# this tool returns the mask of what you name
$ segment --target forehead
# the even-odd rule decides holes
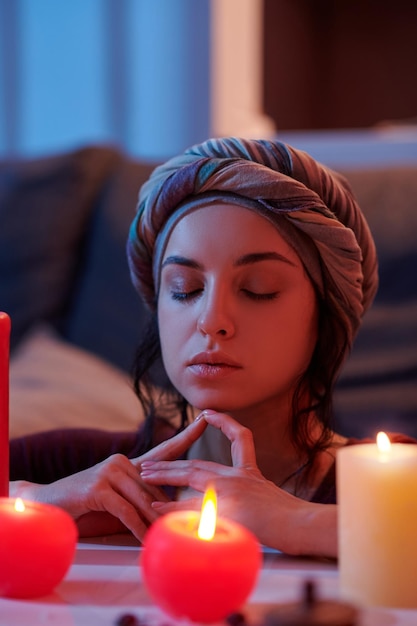
[[[276,251],[287,256],[290,260],[298,265],[301,261],[296,253],[279,232],[278,227],[265,217],[254,210],[232,204],[221,203],[214,205],[199,207],[188,213],[176,224],[171,233],[166,246],[164,258],[172,254],[180,254],[189,256],[193,258],[208,252],[236,257],[249,252],[262,251]]]

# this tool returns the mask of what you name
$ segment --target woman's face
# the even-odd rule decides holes
[[[217,206],[204,207],[188,214],[176,225],[170,237],[163,257],[158,305],[158,317],[163,361],[170,380],[189,403],[200,409],[208,408],[231,413],[247,409],[288,404],[297,381],[308,367],[317,337],[317,305],[314,290],[298,256],[269,221],[255,212],[233,205],[221,203]]]

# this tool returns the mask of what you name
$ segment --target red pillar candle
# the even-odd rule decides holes
[[[166,612],[177,618],[187,618],[197,622],[206,623],[218,621],[239,609],[252,591],[256,582],[262,560],[260,546],[256,538],[244,527],[230,520],[216,517],[212,492],[205,495],[201,517],[199,513],[194,511],[180,511],[169,513],[157,519],[146,534],[141,560],[144,581],[153,600]],[[214,511],[213,531],[205,534],[202,524],[206,519],[209,507]]]
[[[73,561],[78,534],[74,520],[64,510],[52,505],[24,501],[20,499],[0,498],[0,596],[12,598],[35,598],[49,594],[63,578]]]
[[[0,497],[7,497],[9,492],[9,349],[10,331],[11,325],[9,316],[5,312],[0,312]]]

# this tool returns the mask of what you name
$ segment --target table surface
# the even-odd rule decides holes
[[[153,604],[142,583],[140,569],[138,565],[141,549],[135,541],[126,536],[86,540],[78,544],[74,562],[66,576],[51,595],[33,600],[0,599],[0,626],[76,626],[80,625],[97,626],[116,626],[119,619],[125,614],[135,615],[143,626],[173,626],[190,623],[186,621],[179,622],[168,617]],[[278,553],[265,552],[263,567],[257,584],[246,605],[242,610],[249,626],[259,625],[265,612],[278,604],[299,601],[305,581],[312,580],[316,583],[319,600],[339,600],[337,563],[329,560],[290,558]],[[417,610],[396,610],[377,608],[362,609],[359,626],[417,626]]]

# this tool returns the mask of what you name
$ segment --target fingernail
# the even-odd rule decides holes
[[[154,465],[154,461],[150,460],[146,461],[143,461],[141,464],[141,468],[142,470],[152,468]]]
[[[204,418],[205,415],[205,411],[203,411],[199,414],[198,414],[192,423],[194,423],[198,421],[199,421]]]
[[[209,409],[205,409],[203,412],[203,415],[212,415],[216,413],[216,411],[214,410]]]

